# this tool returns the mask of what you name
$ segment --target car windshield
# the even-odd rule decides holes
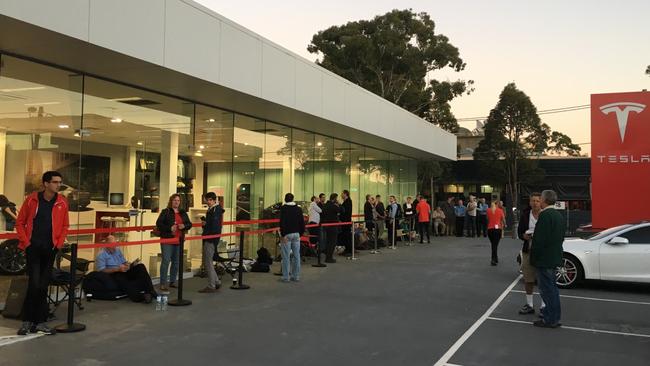
[[[616,226],[595,234],[587,238],[589,240],[598,240],[620,230],[628,228],[632,226],[631,224],[626,224],[624,225]]]

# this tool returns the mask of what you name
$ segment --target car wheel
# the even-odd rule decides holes
[[[573,256],[564,252],[562,260],[562,266],[557,268],[556,278],[556,282],[559,288],[571,288],[573,287],[584,278],[584,271],[579,261]]]
[[[0,272],[7,274],[16,275],[24,273],[26,268],[26,258],[24,252],[18,248],[18,239],[9,239],[0,244]]]

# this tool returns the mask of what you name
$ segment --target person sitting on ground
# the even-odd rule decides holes
[[[145,266],[137,260],[131,263],[126,260],[119,248],[115,247],[105,247],[97,256],[95,262],[96,270],[110,274],[118,285],[120,289],[126,293],[132,301],[137,302],[151,303],[152,299],[157,296],[152,283],[151,278]],[[112,243],[116,241],[115,236],[109,235],[106,239],[106,243]]]
[[[434,236],[441,236],[445,233],[446,229],[446,226],[444,222],[446,217],[440,206],[437,206],[433,213],[432,212],[433,226]]]

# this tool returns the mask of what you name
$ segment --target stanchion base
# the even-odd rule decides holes
[[[230,289],[237,290],[243,290],[250,289],[250,286],[243,284],[237,284],[239,285],[234,285],[230,286]]]
[[[317,267],[321,268],[323,267],[327,267],[327,265],[322,263],[318,264],[319,263],[315,264],[312,264],[312,267]]]
[[[373,254],[381,254],[381,251],[377,250],[372,250],[368,253]]]
[[[74,323],[70,324],[64,323],[53,328],[56,329],[57,333],[71,333],[83,331],[87,328],[86,327],[85,325],[80,323]]]
[[[192,301],[185,299],[173,299],[168,301],[168,305],[173,306],[187,306],[192,304]]]
[[[346,257],[347,260],[350,260],[355,261],[360,259],[357,257]]]
[[[396,248],[398,247],[389,247],[389,249],[394,250],[398,249]]]

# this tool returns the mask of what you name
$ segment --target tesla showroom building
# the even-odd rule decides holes
[[[42,172],[56,169],[65,176],[61,191],[69,200],[71,229],[153,224],[172,193],[179,193],[193,223],[206,211],[201,195],[212,190],[222,199],[227,221],[273,217],[273,206],[282,201],[285,192],[294,192],[297,201],[308,201],[313,194],[350,191],[356,213],[362,208],[365,194],[395,195],[401,200],[416,193],[417,159],[456,159],[456,138],[410,113],[267,40],[200,5],[187,0],[73,0],[69,1],[3,0],[0,5],[0,192],[20,206],[26,194],[39,188]],[[125,247],[126,256],[142,258],[156,276],[159,247],[155,245]],[[199,242],[188,245],[190,265],[197,266],[201,255]],[[89,243],[101,241],[102,234],[69,236],[70,241]],[[252,236],[245,247],[248,253],[270,238]],[[122,240],[149,239],[147,231],[120,235]],[[93,248],[80,251],[81,257],[94,257]]]

